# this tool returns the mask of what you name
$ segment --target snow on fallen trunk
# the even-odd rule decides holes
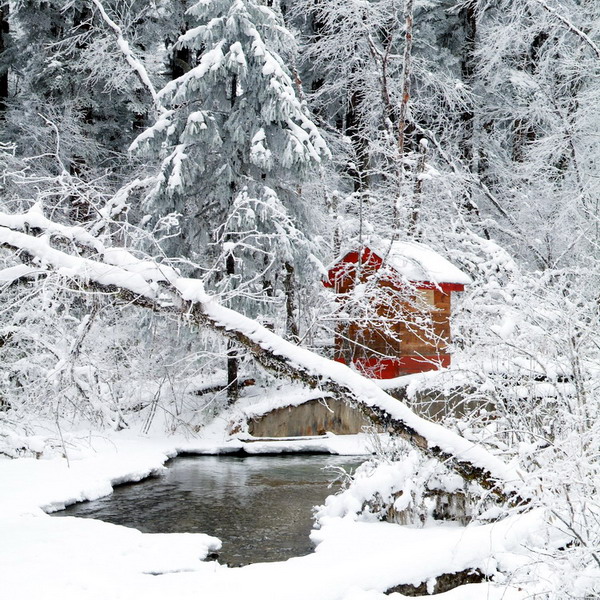
[[[162,285],[155,281],[147,281],[143,276],[149,262],[144,261],[145,269],[139,269],[133,256],[120,266],[112,265],[70,254],[51,248],[47,239],[11,230],[18,218],[0,213],[0,244],[26,253],[47,268],[78,281],[119,290],[127,301],[159,311],[180,313],[193,324],[208,327],[248,348],[260,364],[266,369],[302,382],[307,386],[329,392],[361,410],[391,433],[397,434],[427,454],[443,461],[467,480],[477,482],[503,500],[522,502],[527,500],[519,489],[523,481],[518,470],[508,465],[482,447],[472,443],[441,426],[417,416],[406,405],[390,396],[377,385],[344,365],[320,356],[313,352],[290,343],[242,314],[222,306],[205,292],[201,281],[177,276],[174,271],[169,271],[170,282]]]

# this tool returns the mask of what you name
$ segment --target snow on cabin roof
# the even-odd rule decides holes
[[[472,279],[442,256],[427,245],[420,243],[395,241],[391,243],[387,240],[379,240],[367,243],[364,247],[370,250],[382,259],[386,259],[387,264],[407,279],[414,282],[429,282],[437,284],[472,284]],[[330,270],[342,259],[338,259],[326,269]],[[353,249],[347,247],[341,256],[345,256]]]
[[[463,284],[472,284],[471,278],[433,249],[423,243],[395,241],[391,243],[384,240],[376,243],[368,244],[368,247],[380,257],[386,259],[386,263],[407,279],[414,282],[426,281],[438,284],[446,283]]]

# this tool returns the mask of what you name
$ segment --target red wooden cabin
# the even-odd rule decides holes
[[[342,306],[342,313],[349,316],[338,325],[335,338],[335,359],[346,364],[352,364],[362,373],[373,378],[386,379],[450,366],[450,356],[447,351],[450,336],[451,292],[463,291],[465,284],[471,283],[471,278],[425,244],[395,241],[370,244],[359,250],[349,251],[328,270],[328,279],[324,284],[334,289]],[[364,301],[369,302],[370,317],[364,317]],[[357,309],[362,301],[362,309]]]

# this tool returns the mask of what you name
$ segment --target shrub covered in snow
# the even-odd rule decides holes
[[[464,479],[452,473],[437,460],[424,458],[422,454],[403,445],[395,445],[387,456],[379,456],[362,464],[353,475],[348,477],[347,485],[339,494],[328,497],[324,505],[316,508],[316,522],[320,523],[331,516],[364,521],[385,521],[408,525],[422,525],[433,519],[455,520],[466,523],[470,518],[470,510]]]

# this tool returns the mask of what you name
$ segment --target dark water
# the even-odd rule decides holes
[[[362,462],[361,458],[312,455],[292,455],[288,456],[239,457],[213,456],[178,458],[169,463],[167,474],[136,484],[117,487],[112,495],[98,500],[74,505],[55,515],[95,518],[135,528],[147,533],[200,532],[218,537],[223,542],[218,561],[232,565],[281,560],[310,553],[313,549],[308,536],[312,526],[312,508],[341,487],[339,481],[329,486],[339,478],[339,471],[327,465],[353,470]]]

